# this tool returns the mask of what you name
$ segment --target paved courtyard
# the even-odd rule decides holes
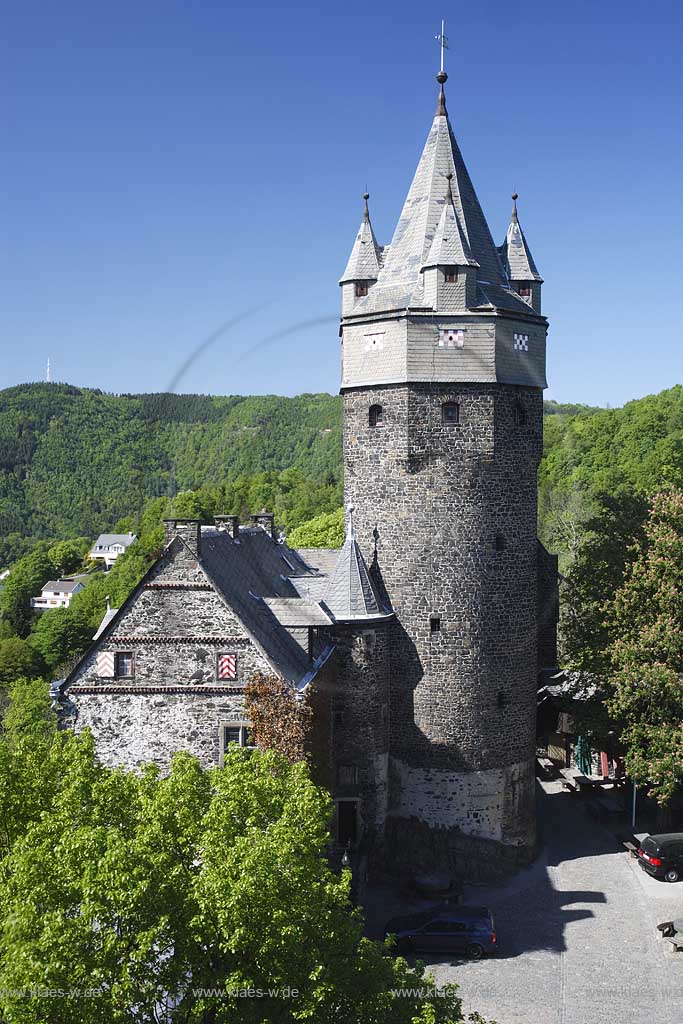
[[[614,837],[587,814],[581,803],[562,792],[559,783],[544,783],[538,793],[539,828],[545,846],[537,862],[504,887],[471,886],[466,890],[465,902],[490,906],[501,945],[497,956],[477,962],[443,957],[430,964],[438,983],[457,981],[467,1010],[475,1009],[503,1024],[683,1024],[683,954],[672,954],[655,929],[657,922],[683,916],[683,881],[674,885],[655,881],[644,874],[633,859],[620,850]],[[371,896],[368,921],[379,921],[380,907]]]

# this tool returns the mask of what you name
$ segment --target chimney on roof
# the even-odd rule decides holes
[[[269,533],[273,540],[277,541],[274,519],[274,514],[264,509],[259,513],[251,514],[251,523],[255,526],[259,526]]]
[[[239,539],[240,516],[236,515],[227,515],[223,514],[214,516],[214,523],[217,528],[230,534],[233,539]]]
[[[186,543],[193,555],[197,558],[201,558],[201,527],[199,519],[169,519],[163,521],[164,527],[164,547],[168,546],[177,535]]]

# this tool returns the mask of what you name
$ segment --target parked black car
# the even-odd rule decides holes
[[[671,882],[677,882],[683,875],[683,833],[666,833],[668,834],[651,835],[644,839],[636,854],[641,868],[654,877]]]
[[[385,928],[385,937],[389,934],[396,934],[396,948],[398,952],[462,952],[477,960],[485,953],[494,953],[497,947],[497,938],[491,911],[484,907],[457,906],[451,909],[432,910],[410,918],[396,918],[388,922]]]

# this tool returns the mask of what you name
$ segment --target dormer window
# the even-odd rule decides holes
[[[519,288],[519,295],[526,300],[530,300],[532,295],[532,289],[530,285],[521,285]]]
[[[458,425],[460,421],[460,407],[458,403],[454,402],[444,402],[441,407],[442,421],[443,424],[449,426]]]
[[[369,426],[373,428],[383,427],[383,411],[382,406],[378,404],[370,405],[369,412]]]
[[[355,297],[357,298],[367,296],[368,292],[368,284],[363,282],[355,282]]]
[[[458,279],[458,266],[447,266],[444,271],[445,277],[445,283],[457,283]]]

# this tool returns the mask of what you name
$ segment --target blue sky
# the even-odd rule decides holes
[[[0,387],[43,378],[49,354],[58,380],[120,392],[164,390],[192,351],[223,323],[249,313],[193,361],[177,390],[219,393],[337,391],[339,378],[338,281],[357,229],[366,182],[378,240],[389,241],[434,113],[439,22],[445,16],[449,38],[447,99],[451,120],[495,239],[503,240],[513,186],[520,192],[520,218],[544,281],[544,308],[551,320],[547,398],[615,405],[680,382],[683,376],[680,250],[683,231],[680,43],[683,15],[674,0],[510,4],[494,0],[474,4],[381,2],[245,4],[151,0],[104,2],[5,0],[0,45],[0,138],[4,155],[0,183]],[[272,335],[308,320],[321,321],[247,353]]]

